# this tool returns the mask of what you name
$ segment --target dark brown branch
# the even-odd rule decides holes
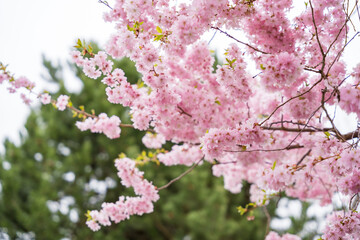
[[[270,54],[266,52],[265,52],[254,47],[247,43],[241,41],[232,36],[226,32],[217,27],[211,27],[211,28],[219,31],[224,34],[228,37],[232,39],[241,44],[245,45],[250,48],[258,52],[265,54]]]
[[[284,147],[285,148],[269,149],[260,149],[244,150],[224,150],[224,152],[238,152],[240,153],[245,152],[249,153],[250,152],[273,152],[278,151],[289,150],[303,148],[305,147],[303,145],[295,144],[297,145],[292,145]]]
[[[345,134],[342,135],[345,140],[350,140],[354,138],[359,138],[360,133],[359,130],[358,130]]]
[[[271,128],[274,125],[281,124],[281,127],[284,127],[284,123],[289,124],[297,125],[299,130],[300,125],[301,126],[303,126],[306,124],[304,123],[298,122],[294,122],[291,120],[283,120],[279,121],[270,123],[269,127],[268,128],[270,127]],[[309,125],[308,124],[308,128],[310,128],[316,131],[321,132],[325,131],[329,131],[332,129],[330,128],[319,128]],[[284,129],[279,129],[282,130]],[[270,129],[268,129],[270,130],[272,129]]]
[[[342,136],[335,126],[335,125],[326,108],[325,107],[325,100],[324,102],[325,95],[327,91],[326,87],[325,89],[322,90],[322,93],[321,106],[324,111],[326,115],[326,116],[330,122],[337,137],[341,139],[345,142],[346,141]]]
[[[349,202],[349,210],[353,211],[357,211],[356,210],[360,202],[360,200],[359,193],[355,193],[357,194],[354,194],[351,198]]]
[[[302,130],[298,128],[277,127],[260,127],[264,130],[278,131],[295,132],[333,132],[336,134],[336,133],[334,129],[332,128],[325,128],[321,129],[315,128],[316,129],[306,128]],[[338,138],[344,141],[349,140],[356,138],[359,138],[360,133],[359,130],[358,130],[344,134],[340,134],[339,136],[336,135],[337,139]]]
[[[309,149],[297,163],[296,166],[297,168],[307,156],[311,153],[312,149]]]
[[[306,128],[302,129],[300,128],[296,128],[278,127],[260,127],[264,130],[280,131],[293,132],[325,132],[330,131],[333,129],[331,128],[318,129]],[[303,124],[304,126],[306,125],[304,124]]]
[[[203,158],[201,159],[195,163],[186,171],[166,184],[156,189],[159,191],[164,189],[168,187],[173,183],[179,180],[183,177],[191,172],[203,159]]]
[[[183,108],[181,108],[178,104],[177,106],[180,111],[180,114],[184,114],[191,118],[192,118],[192,115],[184,111]]]
[[[313,72],[318,73],[322,74],[321,73],[321,71],[317,69],[313,69],[308,67],[304,67],[304,70]]]

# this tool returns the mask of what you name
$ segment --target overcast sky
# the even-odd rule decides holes
[[[69,59],[70,48],[75,44],[77,38],[88,40],[96,40],[102,46],[113,31],[112,25],[104,22],[102,18],[103,12],[108,10],[106,6],[101,4],[96,0],[63,0],[59,1],[39,0],[0,0],[0,61],[9,65],[9,69],[16,77],[25,76],[36,83],[39,91],[46,88],[40,74],[45,72],[41,62],[41,55],[44,54],[53,61],[60,61],[64,66]],[[19,131],[22,127],[30,110],[28,106],[24,105],[18,95],[9,94],[4,87],[0,85],[0,153],[3,149],[2,142],[5,137],[18,141]],[[360,42],[358,37],[349,47],[345,53],[351,68],[359,62]],[[218,32],[210,44],[213,49],[226,46],[231,42],[230,38],[225,38]],[[78,87],[73,76],[69,70],[65,76],[68,89],[74,89]],[[353,119],[348,121],[342,120],[340,125],[353,127],[357,124]],[[304,11],[303,1],[299,7],[293,8],[297,11]],[[205,38],[209,41],[214,33],[209,33]],[[357,24],[359,26],[358,19],[354,19]],[[113,5],[113,1],[109,0],[110,5]]]
[[[96,0],[63,0],[59,1],[39,0],[0,0],[0,61],[5,64],[9,65],[8,69],[17,77],[21,76],[25,76],[36,83],[42,90],[44,87],[44,83],[41,78],[41,73],[45,73],[42,65],[41,55],[44,54],[52,60],[59,61],[64,64],[69,60],[69,56],[70,48],[75,45],[76,38],[79,38],[88,40],[93,39],[97,41],[101,44],[105,43],[108,36],[113,32],[112,25],[103,21],[102,17],[103,13],[107,8]],[[23,125],[29,112],[29,107],[23,104],[18,95],[8,93],[4,86],[0,86],[0,143],[5,137],[9,137],[13,140],[18,140],[18,132]],[[72,75],[69,71],[65,76],[67,81],[67,87],[71,89],[76,89],[76,84],[71,84],[75,82]],[[2,148],[2,144],[0,144],[0,152]]]

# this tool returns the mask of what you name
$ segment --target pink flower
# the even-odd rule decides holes
[[[142,139],[143,144],[148,148],[154,148],[152,149],[160,148],[166,141],[163,135],[159,134],[153,134],[149,132],[148,131]]]
[[[109,118],[106,113],[101,113],[98,118],[87,118],[85,121],[81,122],[80,121],[76,122],[76,126],[82,131],[91,130],[91,132],[100,133],[104,133],[108,138],[112,139],[120,137],[121,129],[120,130],[120,125],[121,121],[119,117],[115,116],[113,116]]]
[[[25,94],[21,93],[20,96],[25,104],[28,105],[30,105],[31,101],[32,103],[31,99],[27,98]]]
[[[69,96],[65,95],[60,95],[57,100],[56,105],[58,109],[58,110],[63,111],[65,110],[69,100]]]
[[[40,99],[42,103],[43,104],[45,105],[50,103],[51,101],[51,96],[47,93],[42,94],[40,95]]]
[[[100,226],[96,221],[92,220],[88,221],[86,223],[89,228],[93,231],[97,231],[100,230]]]

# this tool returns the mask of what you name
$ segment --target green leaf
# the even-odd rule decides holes
[[[267,69],[266,68],[266,66],[265,68],[263,64],[260,64],[260,68],[263,70]]]
[[[243,215],[247,212],[247,208],[244,208],[240,206],[238,207],[237,208],[238,212],[242,215]]]
[[[154,41],[158,41],[162,39],[164,36],[165,35],[155,35]]]
[[[162,29],[158,26],[156,27],[156,31],[160,33],[161,34],[162,33]]]
[[[276,166],[276,161],[274,161],[274,162],[271,169],[274,170]]]
[[[328,139],[329,139],[331,135],[330,134],[330,133],[326,131],[325,133],[324,131],[324,133]]]
[[[90,211],[89,209],[85,215],[87,217],[87,221],[91,221],[92,219],[91,214],[90,216]]]
[[[82,46],[82,43],[80,39],[78,39],[77,42],[77,47],[78,45],[81,49]]]
[[[219,100],[215,100],[215,103],[219,105],[221,105],[220,101]]]
[[[93,49],[91,45],[89,43],[88,48],[88,52],[91,53],[93,52]]]

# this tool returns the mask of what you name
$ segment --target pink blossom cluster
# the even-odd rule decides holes
[[[89,77],[95,79],[101,76],[101,73],[106,74],[112,71],[113,62],[109,60],[107,60],[107,55],[104,51],[99,51],[94,57],[89,59],[82,56],[80,52],[78,51],[72,51],[71,53],[73,61],[79,66],[84,68],[83,69],[84,73]]]
[[[296,119],[308,119],[315,110],[317,106],[316,105],[320,100],[318,95],[313,92],[309,92],[294,100],[290,102],[287,109],[290,114]],[[304,87],[299,89],[298,93],[302,93],[308,90],[308,87]]]
[[[0,73],[0,84],[1,84],[5,82],[9,83],[10,87],[8,87],[9,94],[10,93],[14,93],[19,89],[24,88],[30,91],[35,87],[35,83],[32,82],[25,77],[13,78],[9,73],[4,71],[5,70],[1,70]],[[28,104],[30,100],[23,94],[21,94],[21,98],[22,98],[24,102]]]
[[[137,87],[132,85],[128,82],[127,82],[125,77],[117,79],[121,81],[113,87],[107,87],[106,89],[106,93],[108,97],[108,101],[112,103],[118,104],[122,104],[124,106],[131,106],[133,105],[136,98],[140,95],[138,89],[137,91]],[[109,83],[116,81],[116,78],[109,79],[109,77],[106,77],[104,81],[104,82]]]
[[[153,210],[153,202],[156,202],[159,198],[158,192],[151,182],[143,179],[143,172],[139,171],[136,167],[135,161],[127,158],[120,159],[116,159],[115,164],[118,171],[118,175],[123,185],[127,187],[133,187],[136,195],[136,197],[125,197],[121,196],[117,202],[113,203],[103,203],[100,211],[93,210],[89,213],[90,217],[86,223],[93,231],[98,231],[101,225],[106,226],[110,226],[112,221],[118,223],[128,218],[132,215],[142,215],[145,213],[151,213]]]
[[[303,64],[310,66],[315,66],[322,61],[323,56],[319,46],[318,39],[321,44],[323,51],[327,51],[328,45],[333,47],[329,49],[328,58],[330,59],[334,59],[343,46],[343,42],[346,36],[346,31],[343,27],[345,18],[347,17],[345,13],[340,7],[342,3],[341,0],[335,0],[329,1],[325,0],[311,1],[314,10],[308,9],[296,18],[297,30],[295,36],[305,44],[298,45],[296,50],[299,55],[305,56]],[[315,32],[317,32],[317,39],[312,38],[311,35]],[[325,67],[327,71],[331,64]],[[313,24],[315,20],[316,26]]]
[[[147,132],[142,139],[143,144],[148,148],[151,148],[156,149],[161,148],[162,145],[165,144],[166,140],[161,134],[155,134],[148,132]]]
[[[120,130],[120,125],[121,121],[119,117],[115,116],[108,117],[106,113],[102,113],[96,118],[87,117],[84,121],[78,121],[76,122],[76,126],[82,131],[90,130],[91,132],[96,133],[104,133],[108,138],[112,139],[120,137],[121,129]]]
[[[26,77],[20,77],[14,80],[15,81],[10,82],[13,88],[14,87],[15,89],[24,88],[31,90],[35,87],[35,84],[27,79]]]
[[[51,97],[48,93],[44,93],[39,96],[40,98],[41,103],[45,105],[51,103]]]
[[[272,167],[264,170],[263,182],[264,181],[265,182],[264,186],[273,190],[278,191],[284,190],[289,186],[293,185],[294,181],[293,177],[290,170],[285,164],[283,164],[276,166],[276,163],[273,163]]]
[[[360,213],[348,211],[349,212],[339,211],[333,213],[327,217],[327,224],[324,230],[324,234],[321,239],[328,240],[340,240],[338,239],[352,240],[359,239],[360,233]]]
[[[29,105],[30,105],[31,101],[31,99],[30,99],[23,93],[21,93],[20,96],[24,103],[24,104]]]
[[[271,231],[266,237],[265,240],[301,240],[301,238],[295,235],[289,234],[284,234],[283,236],[279,236],[279,234],[275,232]]]
[[[334,193],[339,191],[345,194],[356,194],[359,190],[358,152],[344,150],[348,146],[347,139],[325,124],[322,105],[338,105],[348,113],[353,112],[359,116],[359,64],[352,73],[347,71],[342,54],[347,38],[346,16],[342,0],[320,0],[308,2],[304,9],[294,16],[290,13],[294,1],[283,0],[275,1],[190,1],[180,4],[165,0],[136,0],[130,1],[116,0],[112,10],[105,14],[105,20],[116,24],[116,29],[106,46],[106,53],[100,52],[92,58],[85,58],[78,52],[72,52],[73,60],[84,69],[86,75],[95,78],[104,75],[102,82],[107,85],[106,94],[110,102],[129,107],[134,128],[141,130],[153,129],[157,137],[146,135],[143,140],[147,147],[161,147],[165,140],[175,143],[170,152],[158,155],[159,161],[166,165],[184,164],[188,166],[203,159],[214,164],[212,169],[215,176],[224,178],[224,187],[234,193],[240,193],[244,179],[253,184],[251,192],[253,201],[260,202],[262,195],[262,189],[284,191],[289,196],[303,200],[318,199],[323,204],[329,204]],[[104,215],[96,211],[91,214],[94,220],[88,223],[93,228],[126,219],[133,210],[120,210],[133,198],[122,198],[116,203],[103,205]],[[210,53],[211,41],[205,42],[201,38],[208,31],[230,37],[233,42],[226,47],[225,62],[213,72],[214,57]],[[141,84],[130,84],[121,69],[112,69],[112,64],[107,58],[107,53],[114,58],[129,57],[142,75]],[[94,132],[107,132],[111,137],[118,136],[120,119],[116,119],[107,128],[108,116],[102,115],[104,119],[90,118],[76,125],[82,130],[89,129]],[[270,233],[266,239],[300,239],[295,236]],[[133,186],[131,178],[139,179],[137,174],[130,175],[122,174],[125,186]],[[149,212],[152,207],[152,201],[145,201],[146,209],[138,212]],[[350,73],[356,85],[343,83]],[[250,66],[255,66],[256,74],[250,71]],[[134,189],[137,194],[143,196],[141,191]],[[233,34],[231,29],[241,30]],[[143,201],[142,196],[135,201]]]
[[[6,67],[5,67],[0,63],[1,68],[5,68],[0,70],[0,84],[6,82],[11,86],[8,89],[9,93],[14,93],[18,90],[24,88],[22,89],[27,89],[30,93],[35,86],[35,83],[34,83],[30,81],[25,77],[21,77],[17,78],[12,77],[9,72],[6,72]],[[29,94],[26,95],[25,93],[20,93],[20,97],[22,100],[24,104],[29,105],[32,101],[29,96]]]
[[[358,65],[355,67],[353,72],[352,75],[354,79],[356,84],[359,85],[360,83],[360,64],[356,64]]]
[[[357,116],[359,120],[360,118],[360,103],[359,105],[360,99],[360,87],[358,86],[353,86],[350,84],[346,85],[340,89],[340,100],[339,105],[342,109],[348,113],[355,113]]]
[[[57,106],[58,110],[63,111],[65,110],[68,104],[69,100],[69,96],[65,95],[60,95],[57,99],[56,104],[56,108]],[[45,100],[43,101],[47,102],[48,101],[47,98],[49,97],[45,96]]]
[[[291,54],[286,52],[282,52],[278,54],[265,55],[261,59],[262,61],[259,66],[263,71],[261,75],[261,80],[264,85],[267,89],[272,91],[284,89],[285,90],[290,87],[298,86],[302,83],[301,80],[302,68],[299,60],[295,54]]]
[[[266,191],[258,187],[257,185],[253,184],[250,187],[249,194],[250,192],[250,200],[251,202],[261,206],[262,205],[266,205],[269,203],[269,199],[268,201],[267,196]]]
[[[339,191],[347,195],[353,195],[360,192],[360,151],[356,150],[351,150],[345,151],[340,155],[342,156],[337,157],[332,161],[330,163],[331,175],[336,181]]]
[[[3,72],[0,72],[0,83],[1,85],[4,81],[8,81],[10,78],[11,77],[7,74]]]
[[[224,178],[224,188],[231,192],[235,194],[240,193],[243,185],[243,180],[246,179],[247,172],[250,170],[240,164],[232,163],[234,161],[230,161],[232,162],[228,164],[217,164],[213,166],[212,171],[214,176],[218,177],[223,176]]]
[[[201,140],[202,145],[202,149],[207,159],[217,158],[226,152],[230,152],[238,148],[240,144],[241,150],[246,150],[248,146],[255,144],[259,146],[264,142],[267,136],[257,125],[252,126],[238,126],[237,128],[229,129],[210,129],[204,136]]]
[[[242,58],[242,54],[239,48],[233,43],[228,50],[227,61],[229,61],[228,65],[225,65],[217,69],[216,73],[217,75],[216,81],[224,88],[225,93],[231,97],[236,98],[242,100],[248,100],[252,94],[249,83],[252,78],[246,71],[246,65],[244,59]]]
[[[171,151],[167,153],[161,153],[157,155],[158,160],[162,163],[167,166],[178,165],[183,165],[190,166],[195,163],[202,159],[203,155],[202,151],[200,150],[199,146],[193,146],[186,144],[182,144],[184,145],[175,145],[173,146]]]

